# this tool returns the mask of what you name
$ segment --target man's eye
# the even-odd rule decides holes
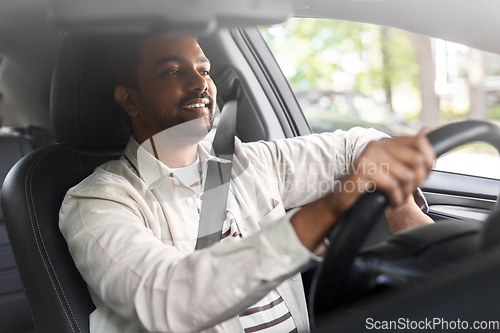
[[[204,76],[210,76],[210,71],[200,71],[200,74]]]
[[[161,72],[160,76],[176,75],[179,74],[179,70],[177,69],[173,70],[166,70],[162,72]]]

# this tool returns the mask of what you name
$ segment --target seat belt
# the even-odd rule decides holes
[[[234,146],[234,142],[236,131],[237,105],[239,86],[239,82],[236,78],[232,83],[233,88],[229,98],[222,109],[212,147],[216,157],[230,161],[232,163],[220,163],[209,159],[204,189],[197,240],[195,250],[203,249],[221,240],[223,224],[226,218],[226,210],[229,187],[233,162]]]

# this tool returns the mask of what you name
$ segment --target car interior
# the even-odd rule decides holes
[[[24,294],[23,287],[21,283],[12,251],[7,234],[3,216],[0,211],[0,311],[2,314],[0,321],[0,327],[19,327],[23,329],[27,329],[32,327],[27,303]],[[56,143],[49,131],[39,128],[20,128],[0,133],[0,150],[2,153],[2,157],[0,161],[0,179],[2,183],[11,167],[25,155],[46,144]],[[35,131],[35,135],[30,134]]]
[[[133,0],[123,4],[117,0],[78,2],[60,0],[44,1],[6,0],[0,11],[0,92],[5,102],[3,121],[0,125],[0,179],[2,183],[0,221],[0,332],[88,332],[88,318],[94,307],[86,286],[74,265],[58,226],[59,207],[67,190],[82,180],[101,164],[121,156],[129,134],[123,115],[113,98],[113,88],[103,60],[109,34],[138,34],[158,29],[194,34],[214,67],[213,77],[219,89],[217,103],[220,110],[229,99],[232,81],[238,79],[242,90],[238,102],[237,136],[244,142],[278,139],[310,134],[311,130],[292,89],[257,27],[281,23],[291,16],[337,19],[386,25],[477,47],[500,54],[500,44],[493,43],[500,26],[490,2],[483,0],[471,4],[467,1],[364,1],[290,0],[252,1],[248,0],[194,1],[167,4],[149,0],[138,9]],[[303,274],[314,332],[363,331],[367,316],[390,320],[410,316],[416,320],[433,317],[490,320],[496,317],[500,290],[496,287],[500,266],[495,208],[500,187],[500,180],[436,171],[432,171],[421,187],[430,208],[429,214],[438,224],[389,237],[382,214],[386,203],[382,194],[363,197],[334,229],[330,237],[331,245],[321,266]],[[500,133],[497,126],[481,122],[468,122],[447,126],[428,135],[437,155],[468,142],[481,141],[500,147]]]

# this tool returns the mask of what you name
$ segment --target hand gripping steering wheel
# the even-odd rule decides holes
[[[387,205],[387,200],[382,193],[376,191],[372,193],[365,193],[345,214],[333,229],[330,235],[331,244],[326,251],[323,261],[316,271],[316,275],[313,281],[310,303],[310,312],[314,322],[319,320],[340,306],[352,300],[355,293],[355,288],[349,280],[351,270],[354,260],[364,241]],[[500,152],[500,128],[494,124],[478,121],[467,121],[448,125],[430,133],[427,136],[437,157],[454,148],[470,142],[481,141],[491,144]],[[500,234],[500,223],[487,223],[488,231],[483,243],[483,249],[491,247],[498,242]]]

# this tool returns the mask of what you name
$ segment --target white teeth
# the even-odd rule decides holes
[[[205,107],[206,105],[207,104],[202,104],[196,103],[198,104],[187,105],[189,106],[184,106],[184,108],[196,108]]]

